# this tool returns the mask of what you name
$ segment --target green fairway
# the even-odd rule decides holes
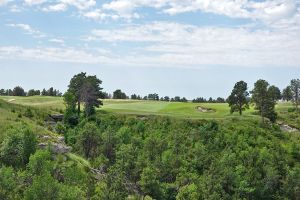
[[[234,117],[239,116],[238,113],[230,114],[228,104],[226,103],[195,103],[187,102],[189,103],[173,102],[151,101],[127,100],[114,100],[110,99],[102,101],[104,105],[99,109],[104,111],[109,112],[121,114],[144,115],[160,115],[176,117],[182,118],[203,119],[220,119]],[[57,112],[64,109],[63,97],[34,96],[30,97],[23,97],[1,96],[0,99],[2,99],[9,103],[35,107],[38,108],[47,110]],[[291,107],[291,103],[279,103],[276,107],[277,111],[281,113],[285,113]],[[254,110],[252,106],[251,109],[244,112],[242,117],[246,118],[249,117],[257,117],[257,115],[254,115]],[[204,109],[210,109],[210,112],[203,112],[202,110],[196,109],[200,107]]]
[[[226,117],[237,116],[237,114],[230,115],[228,105],[224,103],[223,104],[217,103],[189,103],[172,102],[150,101],[124,100],[104,100],[103,103],[104,105],[99,109],[108,112],[123,114],[150,115],[164,115],[185,118],[222,118]],[[58,111],[64,109],[63,98],[59,97],[46,97],[42,96],[22,97],[10,97],[4,96],[0,98],[10,103],[24,105],[52,111]],[[244,117],[254,116],[251,113],[254,111],[251,109],[246,111]],[[212,109],[212,112],[203,112],[196,108],[200,107],[204,109]]]
[[[106,111],[124,114],[155,115],[164,115],[176,117],[187,118],[197,118],[201,119],[210,118],[222,118],[234,116],[237,116],[237,114],[230,115],[229,110],[228,104],[224,103],[191,103],[171,102],[149,101],[143,101],[121,100],[105,100],[104,105],[102,109]],[[203,112],[196,108],[200,107],[206,109],[212,109],[212,112]],[[254,111],[251,109],[245,112],[245,117],[253,116],[251,113]]]
[[[63,98],[61,97],[40,96],[21,97],[15,96],[1,96],[0,99],[2,99],[6,101],[14,104],[18,104],[26,106],[30,106],[40,108],[52,110],[64,109]]]

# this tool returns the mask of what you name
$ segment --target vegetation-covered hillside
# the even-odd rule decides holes
[[[0,199],[11,200],[19,199],[32,200],[68,200],[87,199],[91,200],[152,199],[162,200],[235,199],[300,199],[300,143],[298,99],[300,88],[300,80],[295,80],[295,85],[291,84],[291,99],[293,103],[277,103],[281,97],[280,90],[264,80],[257,80],[250,99],[246,83],[242,81],[236,83],[226,103],[216,103],[221,100],[204,103],[199,99],[193,103],[185,100],[180,102],[161,100],[154,94],[156,100],[102,100],[103,96],[101,82],[97,77],[79,73],[72,78],[67,92],[62,97],[32,96],[28,97],[4,96],[0,103]]]
[[[300,183],[300,138],[297,132],[290,133],[281,131],[278,125],[262,124],[259,120],[254,118],[248,119],[230,118],[217,121],[211,120],[193,120],[154,116],[142,117],[99,113],[90,119],[82,119],[79,125],[73,128],[67,128],[60,124],[54,129],[47,130],[39,125],[45,114],[40,109],[29,108],[33,114],[30,118],[25,115],[28,108],[1,101],[1,136],[6,138],[1,144],[0,195],[1,199],[139,199],[143,198],[150,199],[287,199],[298,199]],[[65,142],[73,148],[72,152],[57,154],[50,146],[44,150],[37,147],[44,137],[53,138],[61,136],[65,136]],[[29,133],[44,135],[36,137],[36,144],[27,141],[35,141],[26,138],[34,137]],[[49,144],[54,140],[48,139]]]

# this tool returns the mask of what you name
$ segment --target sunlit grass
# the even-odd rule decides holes
[[[177,117],[182,118],[207,119],[221,119],[240,116],[238,113],[230,114],[230,109],[227,103],[193,103],[189,102],[185,103],[177,102],[171,102],[135,100],[113,100],[109,99],[103,101],[103,106],[99,109],[108,112],[123,114],[144,115],[160,115]],[[0,98],[13,104],[17,104],[34,107],[57,112],[61,111],[65,108],[62,97],[33,96],[31,97],[11,97],[13,96],[6,97],[4,96]],[[288,109],[292,107],[292,103],[277,103],[276,110],[281,113],[284,113],[288,111]],[[254,107],[252,106],[244,112],[242,117],[246,118],[251,117],[256,117]],[[204,108],[209,108],[213,110],[213,112],[201,112],[196,108],[200,106]]]

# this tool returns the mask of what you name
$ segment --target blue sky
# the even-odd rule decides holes
[[[21,85],[26,89],[34,88],[39,89],[52,86],[63,91],[66,89],[69,80],[73,75],[82,71],[97,75],[103,82],[104,90],[111,92],[119,87],[129,94],[136,93],[143,95],[154,92],[163,95],[173,96],[178,95],[193,98],[199,96],[209,97],[228,96],[235,82],[241,80],[248,82],[250,90],[256,80],[262,78],[282,88],[286,86],[291,78],[299,78],[300,73],[300,0],[149,0],[105,0],[101,1],[91,0],[0,0],[0,88],[11,88],[17,85]]]

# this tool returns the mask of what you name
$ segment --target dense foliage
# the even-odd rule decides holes
[[[300,192],[300,153],[299,138],[289,134],[281,132],[277,125],[262,124],[255,120],[242,120],[235,118],[221,122],[194,120],[185,120],[162,117],[136,117],[102,114],[98,113],[94,118],[84,119],[74,128],[70,128],[64,133],[67,144],[73,146],[73,151],[86,159],[78,157],[73,154],[58,155],[48,150],[39,150],[35,152],[36,140],[27,128],[13,129],[1,145],[0,194],[1,199],[137,199],[143,197],[147,199],[281,199],[298,199]]]
[[[177,119],[172,117],[116,115],[94,110],[103,103],[98,99],[103,95],[100,80],[95,76],[86,76],[85,72],[74,76],[64,97],[66,106],[64,123],[51,121],[46,135],[35,133],[30,125],[37,123],[42,125],[41,118],[45,119],[45,113],[34,108],[11,105],[1,101],[0,108],[7,113],[11,109],[10,117],[14,117],[18,114],[18,122],[22,117],[22,126],[12,127],[2,135],[0,128],[0,135],[6,136],[0,143],[0,199],[7,200],[23,199],[28,200],[82,200],[86,199],[97,200],[142,199],[173,200],[220,199],[300,199],[300,140],[299,131],[291,133],[281,131],[279,125],[264,120],[265,116],[272,122],[276,121],[275,104],[281,96],[280,91],[276,86],[271,86],[264,80],[258,80],[252,92],[252,100],[263,120],[262,122],[255,117],[247,118],[230,117],[218,121],[208,120]],[[231,96],[233,111],[242,112],[248,105],[247,83],[239,82],[235,86]],[[284,114],[280,111],[280,119],[292,118],[299,121],[299,114],[297,107],[299,87],[292,81],[291,92],[296,108]],[[185,102],[187,99],[178,97],[170,99],[166,97],[161,100],[180,101]],[[149,99],[159,100],[158,94],[150,94]],[[84,113],[79,109],[82,102],[84,106]]]
[[[276,101],[278,97],[276,96],[278,95],[276,91],[275,86],[269,86],[269,83],[266,81],[261,79],[254,83],[254,89],[251,91],[252,95],[251,100],[255,105],[255,109],[257,109],[258,110],[263,122],[264,122],[264,118],[268,118],[270,121],[275,122],[277,118],[277,114],[275,110]]]
[[[239,112],[240,115],[242,115],[242,113],[245,109],[249,109],[249,98],[248,100],[249,92],[248,93],[247,88],[248,90],[247,83],[243,81],[240,81],[236,83],[230,95],[227,100],[231,109],[230,110],[231,113],[235,112]]]
[[[74,112],[73,108],[77,105],[77,113],[79,117],[81,110],[81,105],[83,102],[84,106],[84,112],[85,116],[89,116],[95,113],[95,107],[98,107],[104,103],[99,99],[104,97],[103,96],[101,85],[102,81],[95,76],[90,76],[85,73],[82,72],[74,76],[73,77],[70,81],[70,83],[68,87],[68,90],[64,96],[64,98],[68,111],[68,115],[70,111]],[[71,110],[69,109],[72,108]]]

